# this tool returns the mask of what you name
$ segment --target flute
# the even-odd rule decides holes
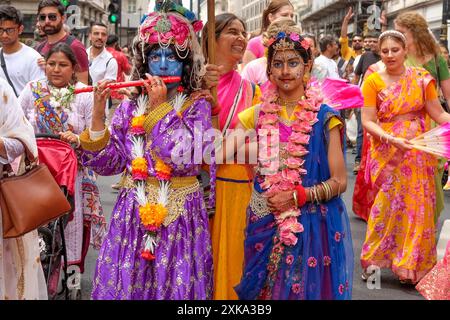
[[[149,80],[140,80],[136,81],[123,82],[115,83],[111,83],[106,86],[106,88],[108,88],[112,90],[117,90],[121,88],[140,86],[144,86],[145,83],[149,83],[151,81]],[[166,77],[161,77],[161,78],[165,84],[176,83],[181,81],[181,77],[175,76],[164,76]],[[78,88],[74,89],[74,94],[84,93],[88,92],[92,92],[94,90],[94,86],[86,86],[88,87]]]

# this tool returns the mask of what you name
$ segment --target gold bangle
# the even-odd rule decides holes
[[[314,189],[314,191],[317,205],[318,204],[320,204],[319,191],[317,186],[315,184]]]
[[[328,182],[325,182],[325,187],[327,188],[328,192],[327,202],[328,201],[329,201],[333,198],[332,189]]]
[[[321,185],[324,191],[324,200],[326,203],[329,199],[329,190],[328,190],[325,182],[321,182]]]
[[[293,195],[295,206],[295,208],[298,208],[298,203],[297,194],[297,190],[294,190]]]
[[[331,200],[334,196],[333,195],[333,191],[331,186],[328,182],[326,183],[329,189],[330,196],[329,200]]]
[[[328,197],[328,191],[325,185],[325,182],[321,182],[321,184],[324,195],[323,201],[327,202],[328,200],[327,201]]]
[[[326,192],[322,183],[319,186],[321,193],[322,193],[320,197],[321,198],[321,202],[327,201],[326,200]],[[320,195],[320,192],[319,193]]]
[[[329,180],[335,182],[338,186],[337,197],[339,197],[341,193],[340,192],[340,183],[336,178],[332,178]]]
[[[315,197],[314,186],[311,186],[310,190],[311,194],[311,203],[315,203],[316,201]]]

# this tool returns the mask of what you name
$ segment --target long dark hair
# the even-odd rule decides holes
[[[241,19],[235,15],[231,13],[223,13],[215,17],[215,39],[217,40],[224,29],[234,21],[237,20],[242,23],[245,31],[246,29],[246,23]],[[202,31],[202,50],[206,61],[208,61],[209,54],[208,51],[208,24],[205,25]]]
[[[146,42],[142,48],[142,41],[136,36],[132,45],[133,54],[133,58],[132,62],[133,66],[131,75],[131,79],[134,80],[146,79],[145,73],[149,73],[148,68],[147,61],[149,53],[154,50],[160,48],[159,44],[147,44]],[[195,89],[192,84],[191,74],[193,69],[193,52],[190,50],[188,55],[183,59],[178,55],[173,45],[168,46],[173,50],[178,61],[182,62],[183,66],[182,77],[180,85],[184,88],[184,94],[190,95]],[[142,87],[138,87],[138,92],[142,94]],[[184,55],[184,52],[180,52],[181,55]]]

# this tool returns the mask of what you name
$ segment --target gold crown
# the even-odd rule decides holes
[[[282,38],[280,41],[273,46],[274,50],[274,51],[291,50],[295,49],[295,45],[293,42],[287,41],[286,42],[286,38]]]

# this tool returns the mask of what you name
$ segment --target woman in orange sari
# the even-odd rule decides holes
[[[387,69],[373,73],[367,78],[363,86],[364,104],[362,115],[363,126],[371,136],[370,156],[366,168],[366,174],[370,177],[372,185],[377,191],[373,205],[370,212],[365,242],[362,248],[361,263],[364,270],[362,279],[367,279],[368,275],[366,271],[369,266],[376,266],[380,268],[389,268],[405,283],[416,283],[436,264],[436,249],[434,211],[436,200],[434,178],[437,162],[435,157],[413,148],[409,140],[429,130],[429,126],[425,120],[427,113],[436,123],[441,124],[450,121],[450,115],[444,112],[439,102],[433,78],[424,68],[405,67],[404,63],[407,53],[405,36],[397,31],[387,31],[380,36],[381,57]]]
[[[214,215],[210,220],[214,269],[214,290],[213,297],[217,300],[227,300],[238,299],[233,287],[239,283],[242,273],[244,258],[244,231],[246,223],[246,207],[250,201],[252,177],[245,164],[222,164],[217,167],[216,188],[216,209]],[[242,78],[236,70],[238,63],[242,60],[247,44],[245,23],[232,13],[225,13],[217,16],[215,20],[216,38],[216,60],[218,65],[206,65],[207,73],[205,79],[207,86],[217,85],[219,110],[212,110],[213,116],[217,116],[218,128],[224,136],[228,130],[234,129],[239,122],[238,113],[256,104],[259,99],[260,93],[259,88]],[[204,56],[208,58],[207,30],[209,26],[205,25],[202,36]]]

